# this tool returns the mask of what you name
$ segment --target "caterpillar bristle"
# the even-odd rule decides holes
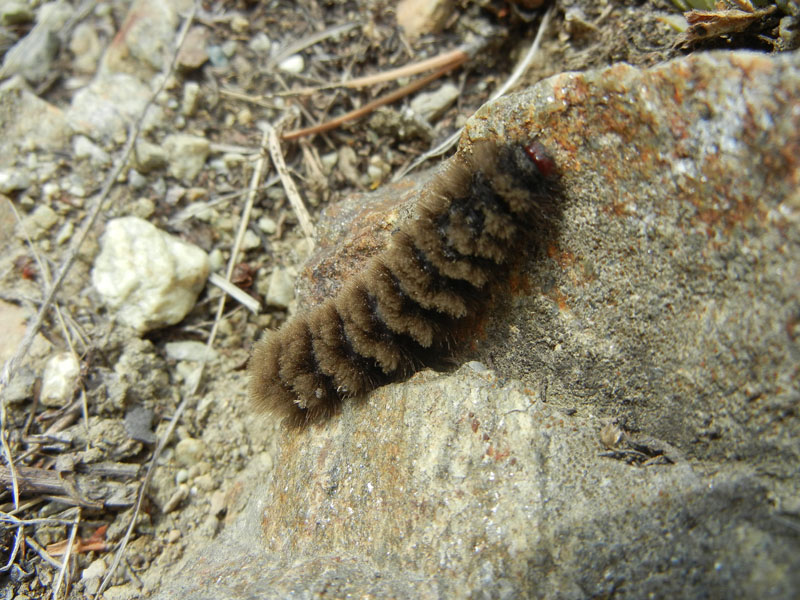
[[[414,217],[396,231],[386,249],[371,259],[366,268],[346,282],[335,297],[294,318],[277,331],[268,331],[254,347],[249,366],[249,396],[257,408],[284,416],[290,425],[301,426],[336,414],[343,399],[362,395],[386,383],[402,380],[421,368],[448,362],[463,333],[488,306],[497,283],[504,281],[527,243],[545,234],[557,191],[556,165],[541,144],[516,145],[481,142],[472,144],[471,151],[458,153],[420,192]]]

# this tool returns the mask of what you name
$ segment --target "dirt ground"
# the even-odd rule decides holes
[[[209,283],[182,322],[139,335],[119,324],[92,286],[90,274],[105,222],[118,216],[136,215],[210,253],[212,270],[224,276],[262,139],[260,121],[283,129],[281,150],[301,197],[315,222],[325,207],[350,193],[376,188],[455,132],[507,79],[536,36],[548,1],[444,1],[433,32],[415,32],[398,24],[402,2],[355,0],[276,0],[223,2],[202,2],[195,14],[176,69],[155,101],[167,118],[142,137],[158,146],[169,133],[189,133],[206,138],[212,147],[204,166],[191,182],[178,181],[163,165],[146,172],[126,165],[48,310],[34,343],[3,386],[4,488],[0,512],[0,596],[6,598],[67,597],[92,597],[106,584],[105,598],[148,597],[189,545],[212,537],[240,508],[236,491],[244,479],[268,472],[275,459],[277,425],[248,412],[244,366],[261,329],[280,325],[294,306],[264,304],[273,272],[298,273],[311,248],[279,177],[268,168],[250,218],[252,243],[238,257],[231,281],[263,304],[257,316],[229,297],[215,331],[213,350],[197,392],[192,384],[199,362],[174,350],[173,342],[208,342],[223,292]],[[102,167],[68,149],[13,158],[19,172],[30,174],[31,184],[0,195],[0,358],[12,357],[46,296],[49,282],[68,258],[69,241],[86,221],[91,202],[114,166]],[[779,33],[779,12],[754,19],[745,30],[722,29],[702,40],[680,31],[681,12],[672,1],[564,0],[556,2],[539,51],[517,87],[560,72],[601,67],[619,61],[646,67],[690,51],[723,47],[778,51],[790,45]],[[478,37],[483,48],[460,65],[416,91],[320,134],[289,134],[366,106],[415,80],[418,74],[404,75],[356,89],[325,85],[378,74],[445,54]],[[37,96],[56,107],[68,107],[77,92],[95,76],[68,35],[53,59],[49,75],[32,88]],[[131,2],[74,2],[70,33],[89,27],[102,50],[113,44],[131,9]],[[45,364],[55,353],[75,352],[81,371],[64,405],[47,407],[39,398]],[[409,109],[413,100],[446,84],[458,90],[455,98],[425,118]],[[0,52],[33,30],[34,21],[23,19],[0,27]],[[42,203],[56,216],[27,241],[17,220],[29,220]],[[102,148],[114,161],[122,157],[125,140],[109,140]],[[137,499],[160,440],[164,441],[137,511]],[[70,557],[65,574],[59,574],[65,554]],[[196,98],[187,110],[187,86]],[[122,544],[119,566],[111,568]],[[135,526],[125,538],[135,512]]]

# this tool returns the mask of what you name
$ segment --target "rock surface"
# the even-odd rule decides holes
[[[550,150],[564,177],[565,196],[559,236],[547,251],[532,257],[518,285],[527,294],[503,299],[485,333],[476,332],[475,353],[491,370],[472,362],[449,376],[423,372],[408,382],[379,389],[362,403],[347,403],[340,416],[312,429],[285,432],[277,465],[232,526],[209,548],[198,549],[163,598],[365,596],[439,598],[730,597],[789,598],[800,585],[800,552],[798,366],[800,355],[800,110],[800,57],[740,53],[698,54],[645,71],[621,64],[601,71],[563,74],[481,110],[468,124],[461,146],[492,136],[524,144],[535,138]]]
[[[177,323],[192,309],[209,273],[208,257],[204,251],[159,229],[139,217],[125,217],[109,221],[101,241],[101,251],[95,261],[92,273],[93,285],[108,306],[113,309],[121,322],[141,333],[160,327]]]

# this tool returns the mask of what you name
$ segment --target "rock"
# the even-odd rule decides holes
[[[175,510],[189,495],[189,490],[188,486],[184,484],[180,484],[173,493],[164,505],[162,509],[165,514],[167,514]]]
[[[284,431],[273,471],[251,490],[249,507],[208,546],[196,548],[176,572],[191,573],[167,585],[157,597],[228,598],[310,596],[329,589],[337,596],[493,598],[793,597],[800,584],[800,537],[786,512],[800,494],[798,389],[800,245],[800,168],[799,55],[713,52],[693,55],[645,70],[619,64],[604,70],[561,74],[481,109],[467,124],[460,151],[487,137],[526,147],[534,139],[548,149],[563,178],[556,239],[534,251],[522,271],[517,295],[499,298],[494,318],[467,340],[467,357],[493,366],[488,372],[467,364],[450,375],[424,371],[403,384],[381,387],[361,401],[345,402],[341,414],[319,425]],[[402,210],[394,208],[383,224],[389,230]],[[605,435],[612,419],[622,434]]]
[[[258,220],[257,225],[260,230],[265,233],[269,235],[274,234],[277,230],[277,224],[271,217],[263,216]]]
[[[0,7],[0,25],[8,26],[19,25],[32,22],[34,18],[34,14],[26,2],[14,0],[6,0]]]
[[[0,364],[3,364],[15,354],[26,333],[27,322],[31,317],[30,313],[22,307],[0,300],[0,343]],[[51,345],[41,334],[37,334],[27,356],[23,358],[23,363],[27,360],[33,359],[37,360],[46,356],[51,353]],[[10,387],[2,391],[7,398],[11,397]],[[27,386],[25,382],[19,382],[24,390]],[[22,369],[17,373],[21,374],[26,370]],[[14,386],[14,378],[10,384]],[[26,381],[30,376],[25,376]]]
[[[298,74],[304,71],[305,65],[302,55],[296,54],[288,57],[279,63],[278,68],[283,71]]]
[[[20,40],[5,54],[0,72],[0,78],[5,78],[17,75],[24,77],[29,83],[40,83],[52,74],[52,64],[60,47],[60,41],[58,33],[72,14],[73,10],[67,2],[59,0],[42,5],[38,11],[36,24],[25,37]]]
[[[104,592],[103,595],[104,600],[135,600],[142,597],[142,595],[139,589],[133,584],[126,584],[108,587]]]
[[[167,154],[164,148],[160,145],[155,144],[139,139],[136,143],[133,155],[135,165],[138,171],[144,174],[166,167],[168,160]]]
[[[197,109],[200,93],[200,85],[196,82],[190,81],[185,84],[183,90],[183,95],[181,105],[181,113],[186,116],[190,116],[194,114]]]
[[[206,344],[198,341],[186,340],[188,341],[170,342],[165,345],[165,350],[168,357],[174,360],[189,360],[193,361],[210,360],[214,360],[217,356],[217,352],[212,348],[207,348]]]
[[[188,71],[194,70],[200,67],[208,60],[209,56],[206,50],[206,46],[210,32],[204,27],[200,26],[195,26],[189,31],[177,57],[177,64],[179,68]]]
[[[69,45],[69,49],[74,56],[73,65],[76,70],[83,73],[94,73],[97,68],[98,62],[102,53],[102,48],[101,43],[94,26],[84,22],[77,24],[72,34]]]
[[[154,413],[152,409],[140,405],[136,405],[129,409],[125,414],[123,424],[126,432],[131,439],[150,445],[157,443],[157,437],[152,430],[152,426]]]
[[[178,9],[174,2],[161,2],[157,0],[134,0],[117,34],[113,39],[101,61],[101,78],[113,74],[127,74],[143,82],[149,81],[153,75],[162,72],[168,63],[175,32],[179,20]]]
[[[264,56],[268,55],[271,48],[271,41],[267,35],[263,32],[258,32],[252,37],[248,43],[248,47],[256,53]]]
[[[70,122],[68,116],[57,107],[41,99],[31,92],[24,80],[20,77],[14,77],[0,84],[0,130],[4,133],[0,138],[0,167],[12,166],[16,157],[29,155],[33,149],[39,148],[49,151],[62,151],[68,149],[71,136],[75,133],[76,129]]]
[[[209,513],[214,516],[218,517],[222,515],[226,509],[227,503],[226,495],[223,491],[219,490],[211,494],[209,505]]]
[[[11,194],[16,191],[28,188],[31,184],[31,180],[29,174],[23,170],[19,169],[10,168],[0,170],[0,193],[5,194]]]
[[[181,440],[176,444],[175,451],[175,460],[180,464],[186,466],[190,466],[196,463],[202,456],[205,451],[205,444],[200,440],[188,437]]]
[[[273,271],[270,277],[266,299],[268,305],[283,309],[286,309],[294,298],[294,283],[295,277],[288,268],[277,267]]]
[[[208,474],[203,474],[194,479],[194,483],[197,488],[202,491],[208,492],[216,488],[216,484],[212,476]]]
[[[166,137],[164,141],[164,147],[167,153],[169,162],[169,174],[179,180],[189,182],[194,179],[202,169],[209,153],[209,142],[205,138],[184,134],[173,134]]]
[[[106,571],[107,566],[103,558],[98,558],[91,563],[87,568],[83,570],[81,575],[81,579],[86,579],[94,577],[98,578],[103,577]]]
[[[242,243],[242,249],[246,250],[250,250],[258,248],[262,245],[261,238],[250,230],[248,229],[245,233]]]
[[[167,543],[173,544],[177,542],[181,538],[181,534],[180,530],[175,529],[171,529],[168,533],[167,538]]]
[[[80,375],[80,364],[71,352],[63,352],[53,356],[47,361],[42,378],[42,386],[40,396],[40,402],[45,406],[59,408],[65,406],[72,400]]]
[[[231,29],[236,33],[243,33],[248,31],[250,24],[249,19],[240,14],[234,14],[231,18]],[[258,35],[263,35],[263,33],[259,33]]]
[[[111,156],[104,150],[98,146],[88,138],[82,135],[78,135],[73,138],[73,148],[75,156],[79,158],[89,158],[93,164],[101,167],[110,165],[112,161]]]
[[[459,89],[451,83],[444,83],[439,89],[433,92],[419,94],[411,101],[410,105],[411,109],[428,122],[435,122],[455,101],[459,95]]]
[[[209,273],[208,256],[199,248],[164,232],[138,217],[122,217],[108,222],[100,243],[102,248],[92,268],[92,283],[105,303],[113,310],[120,321],[140,333],[179,322],[192,309]]]
[[[397,22],[409,37],[413,39],[425,34],[439,32],[444,26],[447,20],[451,18],[453,10],[453,0],[400,0],[397,5],[396,14]]]
[[[38,206],[31,214],[23,218],[18,227],[18,237],[24,238],[26,236],[34,240],[40,239],[53,227],[58,223],[58,216],[53,209],[48,206],[43,204]]]
[[[106,144],[110,142],[120,143],[126,139],[128,124],[137,120],[152,94],[150,87],[131,74],[103,72],[88,85],[75,93],[67,113],[70,122],[93,139]],[[164,120],[163,110],[158,105],[152,105],[147,112],[143,124],[143,131],[148,132]]]

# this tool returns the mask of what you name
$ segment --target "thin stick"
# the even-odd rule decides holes
[[[227,279],[214,273],[210,273],[208,281],[209,283],[218,287],[224,292],[232,297],[254,314],[259,314],[261,307],[258,301]]]
[[[61,566],[57,576],[52,595],[53,600],[56,600],[70,560],[73,546],[76,537],[81,516],[81,512],[79,508],[74,521],[74,522],[68,543]]]
[[[463,59],[458,62],[453,62],[429,75],[425,76],[375,100],[366,104],[360,108],[347,113],[324,123],[286,133],[281,136],[283,140],[291,140],[308,135],[325,132],[336,128],[345,122],[359,118],[370,113],[380,107],[395,101],[414,92],[462,64],[467,58],[466,53]]]
[[[277,172],[280,177],[290,203],[298,219],[300,226],[307,238],[313,240],[315,233],[315,229],[311,221],[310,215],[305,207],[297,189],[289,173],[285,163],[280,145],[280,141],[275,128],[268,124],[266,128],[267,142],[270,155]]]
[[[503,85],[483,105],[493,102],[506,93],[518,80],[524,73],[539,50],[544,33],[548,26],[554,10],[554,6],[552,4],[543,16],[536,36],[531,46],[526,54]],[[414,169],[431,158],[444,154],[458,141],[464,128],[462,127],[437,146],[421,155],[400,171],[391,180],[397,181]]]
[[[352,79],[324,85],[319,87],[304,88],[293,92],[298,95],[308,95],[321,91],[339,88],[346,88],[355,89],[389,81],[395,81],[403,77],[407,77],[434,69],[439,69],[454,63],[459,66],[469,58],[469,54],[464,50],[459,48],[434,57],[383,72]]]
[[[154,452],[143,481],[140,486],[129,526],[111,565],[93,598],[99,598],[105,590],[119,565],[131,535],[144,498],[145,492],[152,477],[156,462],[187,405],[187,400],[184,398],[175,413],[169,426],[160,440]],[[122,162],[123,166],[132,149],[134,140],[138,135],[147,110],[161,91],[174,70],[178,55],[193,21],[199,4],[195,1],[180,30],[174,52],[162,82],[158,89],[149,100],[139,118],[136,128],[129,144],[125,158]]]
[[[30,537],[26,537],[26,544],[32,549],[46,562],[56,569],[59,569],[61,566],[50,554]]]
[[[361,23],[355,22],[351,22],[331,27],[323,31],[315,33],[309,36],[291,44],[279,52],[269,63],[270,68],[292,55],[297,53],[327,38],[348,31]]]

